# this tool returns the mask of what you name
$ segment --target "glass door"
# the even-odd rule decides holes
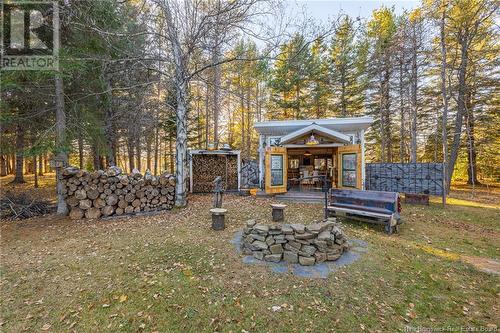
[[[286,148],[282,147],[267,147],[265,155],[265,192],[270,194],[277,193],[283,193],[287,191],[287,153]]]

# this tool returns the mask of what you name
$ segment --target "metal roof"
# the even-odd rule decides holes
[[[254,124],[254,127],[258,133],[266,135],[286,135],[290,133],[313,124],[316,124],[322,127],[332,130],[342,132],[356,131],[359,130],[366,129],[374,122],[372,117],[365,116],[363,117],[339,118],[318,119],[298,120],[270,121],[260,122]]]

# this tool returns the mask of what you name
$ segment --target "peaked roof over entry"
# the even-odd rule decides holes
[[[290,133],[286,135],[281,138],[281,144],[285,144],[297,139],[309,133],[318,133],[330,139],[344,143],[350,143],[350,138],[346,135],[336,131],[320,126],[316,123],[312,123],[311,125],[305,127]]]
[[[267,121],[255,123],[254,127],[259,134],[274,136],[282,136],[286,135],[310,125],[314,124],[314,123],[324,128],[344,133],[361,130],[366,130],[373,122],[373,118],[365,116],[363,117],[333,118],[323,119],[295,120],[273,121]]]

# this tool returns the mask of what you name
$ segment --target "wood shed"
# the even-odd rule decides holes
[[[225,191],[238,191],[240,188],[240,172],[241,166],[240,151],[236,150],[189,150],[190,193],[208,193],[213,191],[213,181],[218,176],[222,177],[223,184]]]

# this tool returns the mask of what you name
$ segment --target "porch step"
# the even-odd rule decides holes
[[[282,201],[295,202],[317,203],[324,203],[324,195],[322,194],[318,196],[319,195],[301,194],[293,194],[291,195],[287,193],[288,194],[277,195],[276,194],[275,199]]]

